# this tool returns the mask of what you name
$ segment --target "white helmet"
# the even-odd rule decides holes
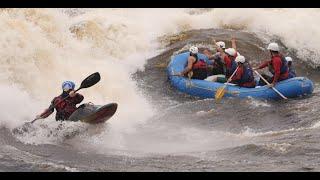
[[[191,46],[189,50],[191,53],[196,54],[198,53],[198,48],[195,46]]]
[[[233,48],[229,48],[225,50],[225,54],[226,53],[231,56],[235,56],[236,54],[236,50]]]
[[[270,43],[267,48],[269,50],[275,51],[279,51],[279,47],[277,43]]]
[[[225,47],[225,43],[222,41],[220,41],[216,43],[217,47],[218,45],[219,47],[224,49]]]
[[[287,62],[291,61],[292,63],[292,58],[290,57],[285,57],[286,61],[289,61]]]
[[[244,63],[245,61],[245,57],[240,55],[241,56],[237,56],[235,60],[235,62],[236,62],[239,63],[237,62]]]

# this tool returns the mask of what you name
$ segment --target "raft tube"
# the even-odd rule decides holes
[[[187,59],[189,55],[189,52],[185,52],[171,57],[171,61],[167,67],[167,74],[170,81],[172,85],[180,91],[186,93],[190,95],[195,96],[202,98],[214,98],[216,92],[218,88],[224,86],[224,83],[206,81],[204,80],[190,79],[183,77],[173,75],[183,71],[187,64]],[[314,85],[312,81],[305,77],[297,77],[278,82],[275,87],[275,88],[285,96],[289,98],[293,98],[308,95],[312,93],[314,88]],[[236,97],[240,98],[251,97],[259,99],[269,99],[278,100],[282,98],[271,88],[265,86],[258,86],[254,88],[249,88],[241,87],[233,85],[227,85],[226,90],[225,97]],[[208,58],[203,54],[198,53],[198,58],[203,59],[209,64]]]

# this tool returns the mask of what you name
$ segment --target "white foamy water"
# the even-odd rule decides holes
[[[0,114],[0,125],[11,129],[25,122],[30,120],[48,106],[53,97],[58,95],[61,90],[60,85],[63,80],[74,80],[78,87],[82,80],[91,73],[98,71],[101,75],[101,81],[95,86],[80,91],[85,97],[84,102],[92,102],[96,104],[105,104],[111,102],[118,102],[118,111],[108,124],[105,132],[94,138],[96,144],[104,145],[108,139],[109,146],[122,149],[126,143],[126,138],[120,134],[126,130],[131,133],[135,131],[134,126],[145,122],[157,112],[146,98],[137,88],[130,75],[138,69],[142,69],[147,59],[159,53],[159,45],[156,39],[163,35],[168,35],[186,30],[205,28],[232,28],[267,35],[260,37],[268,43],[269,38],[278,37],[287,47],[296,49],[299,57],[304,60],[314,64],[319,64],[318,57],[320,50],[320,24],[317,20],[320,16],[320,9],[213,9],[209,11],[193,10],[198,13],[192,13],[185,9],[96,9],[84,10],[76,16],[71,16],[58,9],[6,9],[0,11],[0,56],[0,82],[2,98],[1,103],[3,108]],[[27,142],[46,142],[39,132],[39,136],[35,135],[29,138]],[[253,102],[253,106],[269,106],[264,103]]]

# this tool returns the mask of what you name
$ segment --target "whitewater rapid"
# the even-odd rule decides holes
[[[125,135],[139,131],[139,126],[144,124],[159,112],[157,105],[152,103],[140,90],[131,76],[138,70],[143,70],[147,60],[165,50],[165,44],[158,39],[163,36],[167,36],[189,30],[213,28],[234,30],[235,34],[240,31],[253,33],[266,44],[272,40],[279,41],[307,64],[315,67],[320,65],[318,58],[320,51],[320,24],[317,20],[320,16],[320,9],[155,9],[78,9],[82,13],[70,15],[65,9],[1,9],[0,14],[0,56],[0,92],[2,96],[1,101],[0,126],[12,129],[32,119],[48,106],[53,97],[57,96],[61,90],[61,82],[65,80],[74,80],[78,86],[86,76],[94,72],[100,72],[102,78],[98,84],[88,89],[79,91],[85,96],[85,102],[92,102],[96,104],[105,104],[111,102],[117,102],[119,106],[117,114],[96,134],[80,136],[78,146],[85,146],[82,142],[110,148],[127,150],[134,146],[129,143]],[[46,136],[57,124],[52,116],[41,122],[37,126],[45,124],[47,128],[39,128],[36,132],[20,138],[23,142],[39,144],[46,143],[57,143],[57,136]],[[197,141],[207,136],[220,135],[215,132],[198,132],[195,128],[194,133],[199,135],[190,137],[192,142]],[[154,147],[150,147],[150,152],[160,150],[162,146],[155,143]],[[85,125],[77,125],[67,124],[71,127],[78,126],[79,130],[89,128]],[[193,128],[185,130],[182,136],[187,135]],[[143,150],[138,147],[134,150]],[[203,146],[208,142],[203,141]],[[195,146],[193,150],[198,150]],[[183,152],[186,148],[181,148]]]

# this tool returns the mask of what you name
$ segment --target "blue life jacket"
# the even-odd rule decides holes
[[[243,83],[250,82],[254,81],[254,78],[253,71],[250,67],[248,63],[244,63],[243,66],[244,73],[241,79],[240,78],[240,83]]]
[[[291,67],[289,69],[289,78],[292,78],[296,77],[296,73],[295,70],[291,64]]]

